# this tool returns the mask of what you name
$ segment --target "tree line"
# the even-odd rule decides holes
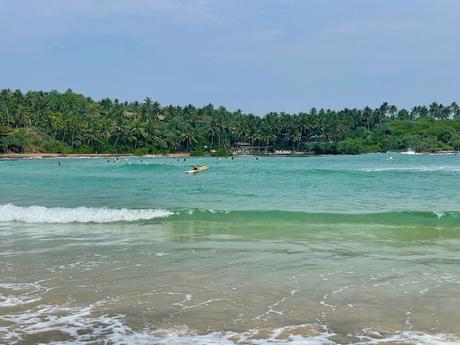
[[[435,102],[428,106],[416,106],[410,109],[400,109],[387,103],[375,108],[333,110],[312,108],[308,111],[292,114],[271,112],[263,116],[245,114],[240,110],[232,111],[209,104],[203,107],[187,106],[163,106],[148,97],[142,102],[126,102],[107,98],[97,101],[69,90],[62,93],[55,91],[31,91],[24,93],[19,90],[2,89],[0,93],[0,152],[25,152],[30,151],[68,153],[134,153],[138,154],[179,152],[228,154],[234,142],[245,142],[255,146],[284,150],[322,154],[352,154],[412,149],[418,151],[431,152],[453,150],[460,151],[460,107],[455,103],[445,105]]]

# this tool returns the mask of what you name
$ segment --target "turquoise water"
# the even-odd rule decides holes
[[[322,156],[299,158],[285,158],[263,157],[258,160],[252,157],[233,160],[209,158],[180,161],[170,158],[138,158],[121,159],[118,163],[107,163],[105,159],[60,159],[63,165],[58,167],[55,159],[4,161],[0,164],[1,181],[0,185],[0,204],[11,203],[20,206],[42,205],[48,207],[75,207],[79,206],[98,207],[155,208],[195,208],[229,210],[277,210],[311,212],[354,213],[401,211],[460,211],[460,188],[456,188],[460,174],[460,155],[442,156],[387,154],[374,154],[357,156]],[[184,173],[191,165],[201,163],[209,164],[211,168],[206,173],[190,175]]]
[[[138,157],[111,159],[59,159],[30,159],[0,162],[0,343],[109,344],[263,344],[282,343],[305,344],[456,344],[460,342],[460,300],[458,293],[460,286],[460,155],[405,155],[392,153],[355,156],[275,157],[238,157],[234,159],[194,158],[183,159]],[[209,164],[208,172],[191,175],[185,173],[191,164]]]

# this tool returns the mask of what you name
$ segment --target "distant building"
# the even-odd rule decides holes
[[[274,153],[276,155],[290,155],[292,154],[292,150],[275,150]]]
[[[245,142],[236,142],[231,146],[231,150],[233,154],[267,154],[271,151],[271,146],[258,146]]]

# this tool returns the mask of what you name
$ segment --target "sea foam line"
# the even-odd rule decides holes
[[[174,214],[170,211],[159,209],[128,209],[124,208],[120,209],[79,207],[75,208],[50,208],[39,206],[22,207],[11,204],[0,205],[0,222],[13,222],[36,223],[99,223],[122,222],[131,222],[141,220],[149,220],[157,218],[166,217]]]
[[[412,167],[384,167],[370,168],[356,169],[356,171],[375,172],[460,172],[460,168],[457,166],[414,166]]]
[[[40,305],[18,313],[0,315],[0,321],[4,322],[0,327],[0,342],[15,344],[21,343],[27,335],[33,340],[38,340],[41,334],[51,331],[59,333],[68,339],[58,344],[108,343],[117,345],[130,344],[148,345],[152,344],[203,345],[226,345],[245,344],[262,345],[279,344],[302,345],[336,345],[340,344],[333,338],[337,334],[325,326],[312,324],[294,325],[271,329],[267,329],[266,334],[260,333],[260,329],[250,329],[242,332],[228,331],[217,331],[206,334],[198,334],[184,325],[176,328],[166,329],[152,329],[144,328],[136,331],[125,322],[125,315],[118,315],[103,314],[96,312],[99,307],[111,301],[106,299],[87,306],[73,307],[62,305]],[[396,333],[381,333],[365,330],[349,335],[359,341],[346,342],[355,345],[371,345],[397,343],[411,343],[423,345],[453,345],[458,344],[459,339],[453,335],[443,334],[430,334],[414,331],[408,331]]]

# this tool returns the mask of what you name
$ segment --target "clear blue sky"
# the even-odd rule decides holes
[[[108,97],[124,100],[143,100],[147,95],[163,104],[193,104],[199,106],[209,103],[261,114],[271,111],[299,112],[315,106],[332,108],[376,106],[384,101],[403,107],[439,101],[445,103],[460,102],[460,0],[196,0],[0,0],[0,88],[31,90],[72,89],[97,99]]]

